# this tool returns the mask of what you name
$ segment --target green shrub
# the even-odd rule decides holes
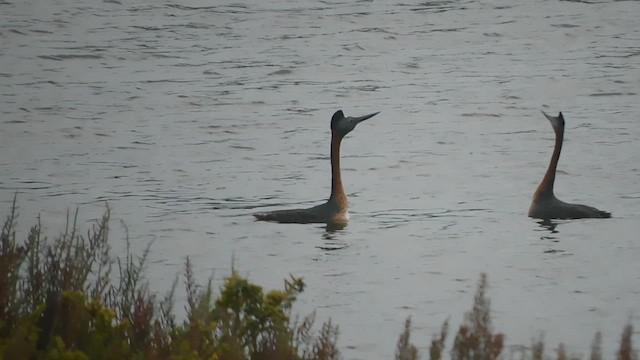
[[[488,287],[488,279],[486,274],[482,273],[479,281],[471,311],[465,314],[464,323],[460,327],[454,339],[450,353],[452,360],[493,360],[505,357],[502,353],[505,339],[505,335],[501,333],[494,333],[491,321],[490,301],[486,296],[486,291]],[[417,347],[410,342],[411,322],[409,317],[405,323],[405,327],[397,343],[396,360],[415,360],[419,359]],[[624,327],[619,349],[616,355],[616,360],[637,360],[637,355],[632,345],[633,327],[629,324]],[[429,355],[429,360],[441,360],[445,347],[445,342],[448,332],[448,319],[442,325],[440,334],[432,339]],[[533,343],[530,349],[523,349],[521,359],[541,360],[550,359],[544,355],[544,343],[541,337]],[[601,332],[597,332],[591,346],[590,360],[602,360],[601,344],[602,340]],[[568,356],[564,345],[560,343],[556,352],[556,360],[576,359]]]
[[[173,313],[173,295],[178,282],[174,282],[172,290],[160,301],[149,291],[143,272],[149,248],[140,256],[131,255],[128,246],[124,259],[111,256],[108,241],[110,212],[108,207],[103,217],[85,234],[76,231],[77,212],[68,218],[64,233],[51,241],[42,235],[39,220],[31,229],[25,241],[18,244],[15,233],[16,209],[15,200],[0,235],[0,359],[245,359],[336,359],[340,356],[335,343],[339,330],[329,322],[323,325],[317,337],[312,331],[313,313],[298,323],[290,318],[292,305],[305,286],[303,279],[292,277],[284,282],[284,290],[273,290],[265,293],[261,287],[250,282],[234,271],[226,278],[218,296],[214,297],[211,280],[203,288],[195,283],[191,262],[187,258],[184,272],[187,295],[187,315],[182,324],[178,324]]]

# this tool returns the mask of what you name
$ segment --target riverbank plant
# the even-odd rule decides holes
[[[545,350],[545,343],[541,337],[532,341],[531,347],[514,346],[509,353],[505,355],[505,334],[494,331],[491,319],[490,301],[486,294],[488,287],[488,277],[483,273],[480,278],[474,298],[471,310],[465,313],[463,324],[459,327],[451,345],[451,349],[448,354],[452,360],[486,360],[509,359],[534,360],[578,360],[582,358],[577,355],[570,355],[563,344],[559,343],[554,355],[546,355]],[[613,359],[618,360],[638,360],[637,354],[633,347],[633,328],[631,324],[627,324],[623,330],[618,349],[613,357],[605,357],[602,352],[602,336],[601,332],[596,332],[590,350],[589,360]],[[416,360],[421,358],[416,346],[410,341],[411,335],[411,318],[408,318],[405,322],[403,331],[398,339],[395,360]],[[429,347],[428,360],[439,360],[446,356],[445,345],[449,330],[449,323],[447,319],[442,325],[440,333],[433,336]]]
[[[233,270],[217,291],[213,287],[210,279],[204,286],[196,282],[191,261],[186,259],[181,281],[177,277],[170,292],[161,297],[150,291],[144,272],[149,253],[149,247],[139,255],[132,254],[129,247],[122,257],[112,256],[109,241],[110,209],[86,231],[80,232],[77,226],[78,211],[68,217],[62,233],[52,238],[43,235],[39,218],[23,240],[16,235],[16,199],[3,225],[0,237],[0,359],[161,359],[194,360],[198,359],[253,360],[328,360],[341,358],[337,342],[340,329],[329,320],[314,332],[314,314],[301,318],[292,316],[292,306],[305,287],[303,280],[293,276],[285,280],[283,289],[266,291]],[[448,355],[453,360],[493,360],[503,357],[504,334],[493,332],[490,313],[490,303],[486,295],[487,277],[482,274],[473,305],[452,341],[451,350],[445,351],[449,327],[448,320],[443,324],[441,332],[432,339],[428,359],[439,360]],[[417,360],[421,354],[411,340],[411,321],[409,317],[398,340],[395,358],[401,360]],[[624,330],[620,348],[615,360],[637,360],[632,344],[633,329],[629,324]],[[176,288],[180,282],[184,284],[186,295],[184,319],[178,320],[174,312]],[[545,360],[543,341],[539,340],[528,350],[522,352],[522,359]],[[601,336],[598,332],[592,346],[591,360],[602,360]],[[558,360],[570,359],[561,345],[556,354]]]

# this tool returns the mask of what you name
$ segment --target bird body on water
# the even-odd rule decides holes
[[[327,202],[310,208],[280,210],[253,214],[257,220],[278,222],[281,223],[315,223],[338,224],[345,224],[349,221],[348,202],[342,182],[340,164],[340,148],[342,140],[346,135],[354,129],[357,124],[378,114],[378,112],[360,117],[345,117],[342,111],[340,110],[333,115],[331,123],[331,171],[332,175],[331,190],[331,194]]]
[[[554,149],[548,169],[542,181],[534,194],[533,199],[528,213],[529,217],[544,219],[568,219],[591,218],[608,218],[612,215],[608,212],[599,210],[593,207],[579,204],[572,204],[563,202],[555,197],[553,189],[556,174],[556,170],[562,148],[565,124],[564,115],[560,112],[557,117],[550,116],[546,113],[542,112],[546,118],[550,121],[555,133],[555,144]]]

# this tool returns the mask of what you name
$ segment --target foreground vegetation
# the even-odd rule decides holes
[[[16,241],[16,200],[3,225],[0,240],[0,359],[226,359],[231,360],[256,359],[340,359],[337,343],[338,327],[329,322],[322,324],[316,334],[313,314],[301,319],[291,315],[292,305],[305,286],[303,280],[295,277],[285,280],[283,289],[266,292],[234,271],[226,279],[216,296],[210,279],[203,287],[196,283],[190,260],[186,259],[183,277],[187,296],[185,320],[177,321],[174,312],[174,293],[178,283],[177,278],[170,292],[160,299],[149,290],[143,272],[149,248],[138,257],[127,251],[124,257],[111,256],[108,240],[110,210],[85,233],[78,232],[76,225],[77,213],[68,219],[63,233],[51,240],[43,235],[39,220],[31,229],[24,241]],[[455,335],[449,354],[452,360],[492,360],[502,356],[505,336],[494,332],[491,325],[490,302],[486,296],[487,278],[483,273],[480,279],[473,306]],[[397,344],[395,359],[410,360],[419,358],[417,347],[411,342],[411,320],[407,319]],[[633,328],[628,324],[624,329],[616,360],[637,360],[632,345]],[[431,340],[428,357],[433,360],[439,360],[444,356],[449,324],[445,322],[440,333]],[[522,359],[545,360],[543,341],[539,340],[529,349],[522,352]],[[602,360],[601,335],[597,333],[592,345],[591,360]],[[570,359],[561,345],[557,351],[557,360]]]

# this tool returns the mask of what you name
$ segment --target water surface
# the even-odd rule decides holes
[[[5,212],[18,189],[22,230],[41,213],[46,230],[58,232],[69,208],[80,206],[83,226],[102,214],[108,202],[113,214],[114,249],[123,250],[123,219],[135,250],[154,240],[148,272],[152,288],[165,292],[189,255],[203,281],[213,272],[218,282],[235,266],[257,283],[274,289],[291,273],[305,278],[308,287],[295,310],[303,314],[316,310],[320,321],[331,317],[341,328],[339,343],[346,359],[390,359],[405,317],[413,315],[416,342],[424,349],[447,317],[455,329],[470,306],[480,272],[488,273],[495,329],[506,332],[509,344],[527,344],[544,330],[550,348],[562,340],[571,351],[585,353],[596,330],[604,331],[606,355],[611,355],[626,321],[637,318],[640,290],[639,242],[640,108],[640,6],[638,2],[516,1],[341,2],[337,1],[208,2],[192,0],[131,4],[119,1],[28,0],[0,2],[0,202]],[[285,225],[255,222],[250,214],[262,210],[313,206],[329,195],[329,119],[340,108],[348,115],[380,114],[360,126],[343,141],[343,179],[351,204],[351,222],[346,229],[330,233],[321,225]],[[559,198],[612,211],[613,219],[562,221],[549,228],[526,216],[531,196],[546,169],[553,147],[553,131],[539,111],[564,112],[567,124],[556,189]]]

